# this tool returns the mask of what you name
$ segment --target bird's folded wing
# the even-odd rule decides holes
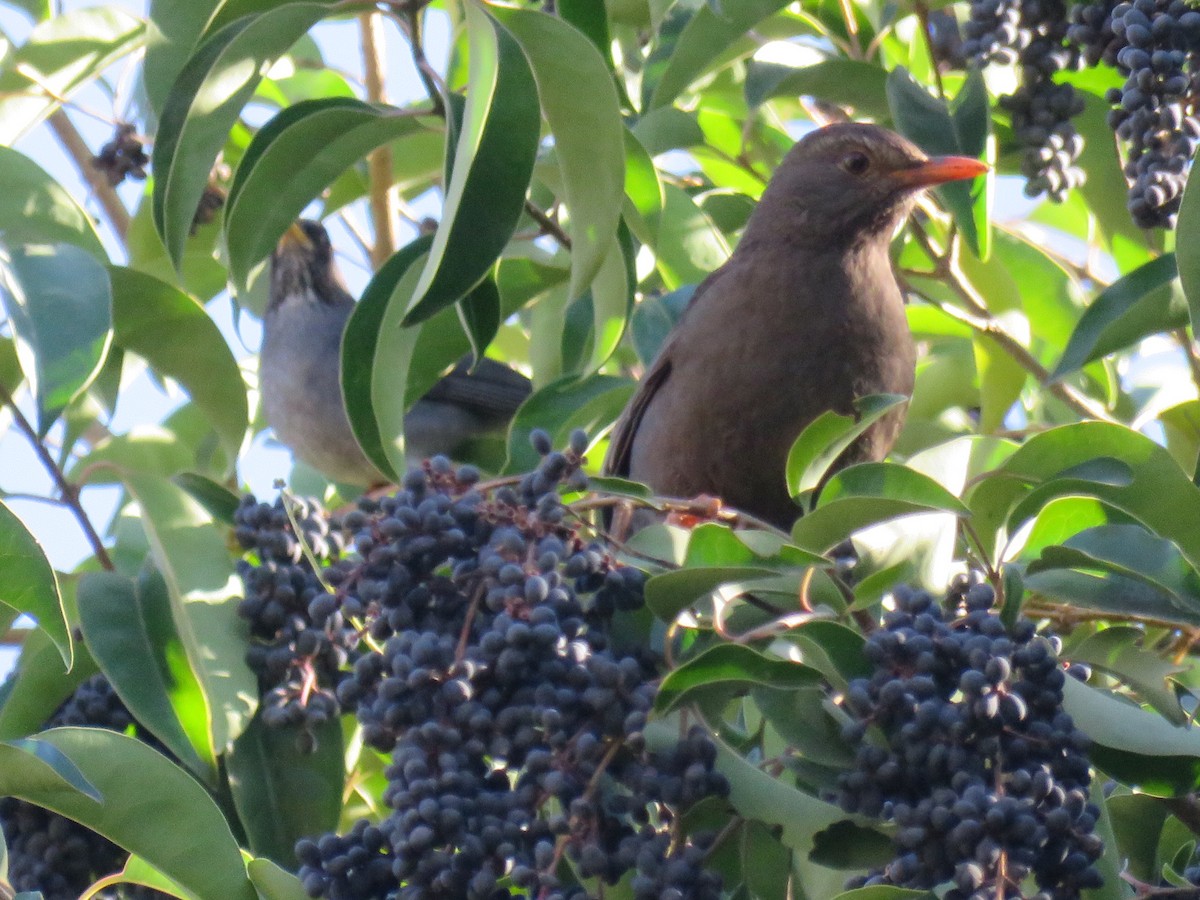
[[[638,388],[615,425],[610,441],[608,453],[603,468],[604,473],[627,478],[630,471],[632,446],[643,417],[658,390],[668,379],[672,368],[668,344],[664,347],[639,383]]]
[[[527,378],[504,364],[489,358],[483,358],[472,372],[468,360],[461,361],[424,396],[425,400],[453,404],[467,409],[481,416],[501,420],[510,418],[531,392],[531,383]]]

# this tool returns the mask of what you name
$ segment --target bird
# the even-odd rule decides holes
[[[342,336],[355,304],[336,265],[328,232],[319,222],[302,219],[290,226],[271,255],[269,297],[263,320],[263,339],[260,351],[260,387],[265,417],[279,440],[297,457],[335,482],[361,486],[383,485],[388,479],[366,456],[355,439],[346,412],[340,381]],[[469,356],[460,361],[404,415],[406,454],[410,463],[440,454],[453,457],[467,441],[504,427],[532,390],[528,378],[503,363],[484,357],[473,366]]]
[[[912,394],[915,351],[889,252],[891,240],[926,187],[982,175],[989,167],[977,159],[957,156],[929,157],[906,138],[877,125],[849,122],[814,129],[796,143],[773,174],[728,261],[701,282],[614,426],[603,471],[647,484],[658,495],[677,498],[717,497],[727,506],[787,530],[801,513],[787,489],[785,469],[789,449],[804,427],[827,410],[853,416],[855,399],[878,393]],[[903,407],[874,422],[836,461],[835,467],[884,458],[903,425]]]

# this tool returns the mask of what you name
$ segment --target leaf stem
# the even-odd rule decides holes
[[[6,387],[0,386],[0,402],[9,407],[17,427],[27,438],[39,459],[59,489],[63,504],[69,508],[80,525],[98,561],[105,570],[114,571],[115,566],[94,526],[80,502],[80,488],[67,479],[61,468],[48,451],[32,425],[19,408],[12,395]]]

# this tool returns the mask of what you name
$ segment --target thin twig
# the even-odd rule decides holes
[[[11,393],[4,387],[0,385],[0,401],[10,408],[15,423],[20,431],[26,436],[39,459],[59,489],[64,504],[70,509],[80,525],[100,565],[111,572],[115,567],[99,535],[81,504],[79,487],[68,481],[60,467],[49,452],[39,437],[36,430],[20,410]]]
[[[915,4],[915,11],[923,32],[939,98],[946,100],[946,92],[934,48],[934,42],[929,17],[929,10],[925,3],[920,0]]]
[[[537,223],[544,233],[554,237],[565,249],[571,249],[572,245],[571,239],[556,221],[530,201],[525,200],[525,211]]]
[[[403,11],[402,23],[407,29],[413,60],[431,102],[434,114],[442,118],[446,118],[445,95],[445,85],[440,75],[429,62],[424,52],[421,28],[421,8],[410,4]]]
[[[377,269],[390,257],[395,248],[396,240],[395,210],[392,198],[393,176],[393,158],[390,144],[384,143],[372,150],[368,157],[369,205],[374,234],[370,255],[373,266]],[[365,87],[368,101],[374,104],[386,103],[384,84],[385,61],[382,16],[377,11],[361,12],[358,18],[362,49]]]
[[[1200,391],[1200,357],[1197,353],[1196,344],[1187,333],[1186,329],[1181,328],[1173,332],[1175,338],[1185,354],[1194,383]]]
[[[112,228],[122,243],[126,242],[131,220],[130,214],[106,176],[92,165],[94,155],[64,110],[58,109],[48,117],[48,122],[60,143],[71,157],[77,168],[96,196]]]
[[[984,300],[969,282],[959,266],[954,241],[943,252],[937,249],[922,228],[914,225],[912,233],[935,267],[934,271],[924,276],[941,280],[955,293],[966,308],[922,298],[936,306],[949,316],[992,339],[1011,358],[1037,381],[1040,387],[1054,395],[1074,411],[1083,416],[1112,423],[1117,421],[1104,407],[1066,383],[1051,379],[1050,373],[1015,336],[1008,332],[1000,322],[991,316]]]

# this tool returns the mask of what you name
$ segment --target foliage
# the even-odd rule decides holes
[[[291,487],[320,496],[313,506],[239,507],[248,442],[259,432],[253,360],[238,360],[217,313],[228,296],[247,317],[261,314],[266,258],[297,215],[354,222],[374,272],[343,345],[343,386],[356,437],[377,467],[403,478],[402,413],[468,350],[507,360],[531,374],[535,389],[510,426],[503,451],[478,448],[489,492],[534,470],[549,442],[600,468],[608,430],[698,282],[728,256],[769,177],[797,136],[814,123],[845,114],[895,127],[930,152],[979,155],[995,167],[987,179],[939,188],[895,239],[893,250],[920,355],[905,428],[891,460],[828,472],[843,447],[904,398],[863,397],[856,420],[828,413],[796,439],[785,476],[804,514],[788,535],[757,526],[716,505],[665,501],[632,484],[602,477],[561,487],[563,514],[617,565],[645,570],[644,603],[604,639],[662,654],[639,675],[658,689],[650,721],[629,727],[654,751],[691,746],[712,791],[695,804],[644,791],[645,846],[721,875],[726,897],[836,897],[917,839],[894,826],[904,815],[848,814],[831,800],[857,764],[855,743],[884,744],[847,699],[876,663],[868,639],[908,582],[940,596],[969,570],[987,584],[1004,627],[1057,632],[1072,671],[1055,700],[1090,742],[1091,785],[1076,776],[1066,792],[1104,884],[1085,898],[1147,897],[1195,882],[1200,785],[1193,643],[1200,627],[1200,357],[1193,341],[1200,308],[1200,188],[1183,186],[1196,137],[1195,72],[1200,15],[1182,3],[701,0],[561,0],[548,4],[445,0],[152,0],[139,17],[110,6],[56,13],[43,0],[2,0],[31,23],[0,60],[0,303],[0,393],[15,432],[31,443],[92,550],[73,571],[57,571],[14,502],[0,505],[6,579],[0,621],[36,620],[0,698],[0,794],[82,823],[132,855],[97,890],[127,881],[185,898],[295,898],[332,889],[328,867],[404,818],[384,802],[397,737],[338,709],[358,702],[344,683],[355,652],[402,653],[359,627],[379,610],[333,610],[310,552],[334,531],[314,510],[355,498],[298,465]],[[530,847],[532,865],[491,873],[518,896],[549,896],[556,883],[606,897],[644,896],[665,882],[606,857],[559,833]],[[297,620],[261,620],[258,527],[278,531],[306,602]],[[114,434],[112,413],[142,371],[182,389],[189,401],[162,422]],[[61,721],[81,685],[108,683],[136,725],[120,733]],[[406,106],[387,103],[380,81],[379,29],[410,52],[424,95]],[[60,139],[91,188],[79,197],[14,142]],[[75,127],[84,99],[110,95],[120,122],[93,161]],[[563,789],[567,834],[572,800],[622,796],[621,828],[633,814],[629,768],[577,793]],[[367,69],[359,80],[325,39],[338,24],[357,23]],[[901,886],[904,866],[846,898],[930,896]],[[90,496],[116,484],[122,500],[113,523],[95,522]],[[621,517],[644,505],[664,519],[629,536]],[[447,58],[427,59],[427,35],[448,26]],[[355,570],[376,548],[360,546],[327,571]],[[550,789],[521,808],[549,821]],[[409,828],[405,846],[418,855],[428,835]],[[439,199],[432,224],[411,209]],[[609,756],[580,754],[606,774]],[[17,871],[0,851],[0,882]]]

